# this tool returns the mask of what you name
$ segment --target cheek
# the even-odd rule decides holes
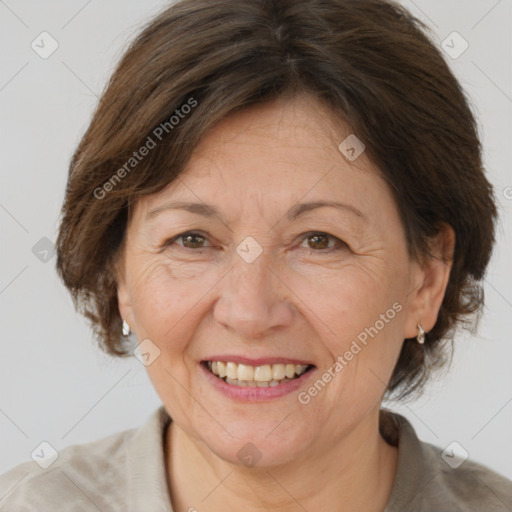
[[[386,329],[378,329],[389,331],[389,327],[396,316],[398,307],[392,307],[395,302],[402,303],[406,287],[402,273],[394,272],[383,258],[365,257],[336,269],[314,268],[301,275],[296,274],[290,275],[290,287],[303,304],[302,309],[305,315],[329,343],[332,349],[342,349],[362,331],[378,322],[378,327],[382,327],[381,314],[386,315]]]
[[[406,284],[403,274],[395,271],[383,260],[366,260],[364,264],[348,266],[314,281],[306,278],[301,285],[298,280],[294,289],[308,307],[303,310],[321,340],[326,355],[319,377],[330,370],[336,374],[325,397],[332,402],[341,403],[355,410],[378,399],[383,392],[396,362],[403,339],[403,327],[405,315],[404,299],[406,295]],[[332,368],[336,360],[342,364],[342,370],[337,372]]]
[[[183,387],[190,389],[195,368],[191,361],[185,357],[191,340],[200,321],[200,316],[204,314],[202,298],[215,283],[215,279],[199,279],[197,273],[179,267],[174,273],[168,263],[155,258],[150,262],[146,261],[134,266],[138,270],[133,274],[132,289],[132,307],[137,326],[137,336],[139,341],[148,339],[158,347],[159,355],[146,369],[156,391],[166,403],[172,402],[175,414],[184,414],[190,405],[188,393],[182,393]]]
[[[131,285],[131,302],[136,323],[140,331],[137,333],[140,339],[149,338],[162,349],[169,351],[179,350],[181,345],[186,343],[186,335],[190,335],[190,325],[197,321],[196,317],[201,309],[202,299],[215,285],[218,280],[217,276],[212,272],[206,273],[204,266],[193,264],[181,264],[171,263],[164,257],[160,255],[141,261],[134,261]],[[168,344],[168,340],[172,340],[172,344]]]

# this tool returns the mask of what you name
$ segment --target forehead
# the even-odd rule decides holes
[[[390,191],[379,173],[363,152],[355,161],[349,161],[339,150],[338,145],[351,134],[349,126],[333,118],[323,105],[308,97],[298,97],[278,100],[251,108],[225,118],[206,134],[195,149],[186,167],[177,179],[162,191],[141,200],[140,209],[146,214],[163,202],[171,199],[218,204],[218,210],[247,211],[251,202],[262,212],[269,209],[287,209],[302,198],[308,201],[338,201],[349,202],[360,211],[380,209],[382,215],[383,203],[393,202]]]
[[[205,160],[205,169],[208,161],[225,160],[245,154],[261,162],[268,161],[275,162],[268,168],[275,169],[281,162],[300,163],[305,164],[314,160],[319,166],[324,161],[339,162],[341,155],[338,150],[338,143],[351,133],[350,128],[340,120],[333,118],[324,105],[308,96],[300,96],[292,98],[282,98],[253,107],[226,117],[204,136],[194,151],[185,172],[189,171],[191,167],[198,171],[201,167],[201,160]],[[251,164],[248,157],[240,165]],[[277,156],[281,159],[276,161],[272,160]]]

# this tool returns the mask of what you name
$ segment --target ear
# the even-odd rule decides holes
[[[434,327],[444,297],[452,266],[455,246],[455,234],[453,228],[447,224],[443,224],[441,230],[431,241],[430,248],[431,256],[426,256],[422,262],[416,262],[413,267],[409,300],[409,309],[404,332],[405,338],[413,338],[417,336],[417,324],[421,325],[427,334]]]
[[[134,326],[134,320],[132,306],[126,278],[125,252],[123,244],[118,253],[113,267],[117,288],[118,307],[121,318],[127,322],[132,330]]]

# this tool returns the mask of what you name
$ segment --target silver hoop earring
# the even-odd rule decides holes
[[[419,344],[424,344],[425,340],[425,332],[421,325],[419,323],[417,326],[418,329],[417,340]]]
[[[122,328],[122,332],[123,336],[129,336],[131,332],[130,326],[128,324],[124,319],[123,321]]]

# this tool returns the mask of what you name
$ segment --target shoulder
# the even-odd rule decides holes
[[[105,512],[115,511],[111,504],[122,505],[124,493],[124,485],[122,468],[126,458],[124,445],[134,434],[137,429],[130,429],[92,442],[68,446],[60,451],[56,460],[46,470],[33,461],[24,462],[0,476],[0,512],[14,512],[74,510],[78,511],[101,510]]]
[[[431,479],[424,482],[425,488],[419,497],[420,501],[428,502],[432,507],[432,500],[437,499],[439,510],[445,509],[452,511],[468,512],[478,510],[489,512],[508,512],[512,510],[512,481],[492,470],[488,467],[470,459],[466,459],[467,453],[462,456],[449,447],[444,450],[437,446],[421,441],[423,455],[425,479]]]
[[[444,449],[420,440],[408,418],[385,409],[381,413],[380,424],[381,432],[387,441],[398,447],[398,466],[392,493],[385,512],[394,512],[412,509],[416,512],[473,512],[477,511],[494,512],[512,512],[512,481],[492,470],[486,466],[468,458],[467,452],[459,445],[452,444]]]

